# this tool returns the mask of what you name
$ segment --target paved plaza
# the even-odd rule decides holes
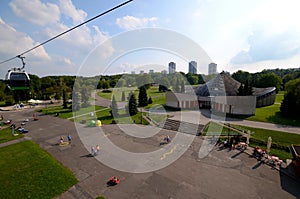
[[[181,157],[167,167],[158,170],[145,173],[133,173],[116,170],[102,163],[101,159],[112,153],[101,147],[101,140],[108,139],[112,143],[120,148],[133,153],[146,153],[158,150],[163,150],[165,146],[160,144],[162,135],[169,135],[173,140],[176,132],[160,129],[150,126],[145,126],[138,128],[126,125],[107,125],[100,127],[85,127],[79,124],[76,128],[73,122],[55,117],[44,115],[38,115],[39,121],[33,121],[32,117],[34,109],[30,110],[1,112],[6,119],[11,119],[18,125],[23,120],[29,117],[30,121],[25,127],[31,131],[26,135],[27,139],[31,139],[47,151],[56,159],[71,170],[76,176],[79,182],[57,198],[93,198],[99,195],[104,195],[107,199],[114,198],[151,198],[155,199],[162,198],[257,198],[300,198],[300,180],[296,180],[275,169],[261,163],[246,153],[236,150],[221,149],[217,146],[205,157],[200,159],[198,155],[199,150],[203,143],[203,137],[195,137],[188,149]],[[69,132],[73,138],[72,143],[66,146],[57,145],[60,136],[66,136]],[[119,177],[121,181],[118,186],[107,187],[106,183],[112,175]],[[90,147],[100,142],[100,154],[95,157],[90,156]],[[166,148],[163,157],[156,161],[162,161],[175,154],[177,150],[170,150]],[[126,157],[120,160],[116,159],[114,163],[119,164],[126,168]],[[139,131],[153,135],[147,138],[136,136]],[[129,129],[133,135],[125,134],[121,129]]]

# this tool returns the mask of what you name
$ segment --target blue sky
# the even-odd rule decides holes
[[[190,45],[182,40],[174,40],[172,45],[165,45],[171,49],[153,50],[146,49],[128,53],[126,46],[131,46],[137,38],[130,37],[124,42],[122,47],[117,45],[115,41],[128,31],[137,30],[141,28],[157,28],[172,31],[193,41],[206,52],[207,56],[203,59],[217,63],[219,72],[224,70],[232,73],[240,69],[251,72],[255,72],[270,68],[290,68],[299,67],[300,59],[300,27],[298,23],[300,2],[296,0],[277,1],[263,0],[191,0],[187,1],[173,0],[135,0],[127,5],[87,24],[55,40],[36,50],[26,54],[26,70],[30,73],[40,76],[55,75],[76,75],[80,69],[90,76],[104,72],[108,74],[119,73],[151,69],[151,65],[156,66],[155,71],[166,69],[169,61],[176,61],[178,71],[187,72],[187,61],[171,53],[172,50],[171,46]],[[73,0],[44,1],[40,0],[2,0],[0,4],[0,61],[13,57],[46,40],[122,2],[118,0],[91,0],[87,1]],[[20,65],[20,60],[16,60],[0,65],[0,78],[4,78],[6,71],[12,67]],[[206,62],[201,62],[202,58],[190,57],[198,62],[198,72],[207,73],[207,67]],[[91,68],[87,70],[81,67],[88,63],[91,58],[95,62],[99,61],[98,70]],[[88,56],[97,48],[101,48],[101,58]],[[123,52],[122,58],[112,62],[111,57],[117,52]],[[160,39],[163,44],[168,37],[168,33]],[[156,40],[150,36],[142,39],[149,41]],[[105,64],[110,63],[110,69],[106,70]],[[105,63],[97,59],[107,59]]]

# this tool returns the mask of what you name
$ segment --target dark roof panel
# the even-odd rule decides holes
[[[224,96],[226,92],[226,96],[237,96],[238,90],[241,84],[241,83],[232,78],[230,75],[224,72],[222,72],[219,74],[214,78],[209,81],[205,84],[201,86],[195,88],[195,93],[199,96]],[[275,91],[275,87],[259,88],[253,87],[253,95],[255,96],[259,96]]]

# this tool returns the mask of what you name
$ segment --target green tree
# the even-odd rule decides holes
[[[247,80],[245,84],[243,84],[241,83],[240,87],[239,87],[237,95],[242,96],[247,96],[252,95],[253,91],[253,89],[251,85],[249,85],[248,80]]]
[[[180,92],[179,82],[180,81],[176,80],[174,90],[176,92]]]
[[[278,92],[281,86],[282,81],[280,77],[277,75],[273,73],[269,73],[271,74],[264,74],[259,77],[258,81],[256,86],[259,87],[276,87],[276,89]]]
[[[126,100],[125,97],[125,90],[124,92],[123,90],[122,95],[121,101],[125,101]]]
[[[143,107],[148,105],[148,101],[147,92],[145,86],[141,86],[139,89],[138,104],[139,107]]]
[[[114,95],[113,94],[111,109],[112,109],[111,112],[111,116],[114,117],[118,117],[118,109],[116,100]]]
[[[62,90],[63,96],[63,108],[66,109],[67,107],[67,98],[65,89]]]
[[[300,78],[294,80],[290,80],[287,84],[286,82],[285,90],[286,88],[286,93],[283,101],[281,104],[280,111],[281,109],[281,114],[286,117],[295,118],[300,118],[299,114],[300,110]]]
[[[80,98],[80,93],[76,90],[74,90],[72,94],[72,111],[75,112],[79,110],[80,110],[81,105]]]
[[[138,112],[137,105],[137,101],[135,95],[131,92],[130,91],[128,98],[129,98],[128,111],[130,116],[136,115]]]
[[[233,78],[239,82],[243,84],[246,84],[247,80],[249,82],[251,80],[251,76],[250,73],[245,71],[240,70],[232,74],[232,78]]]
[[[122,78],[120,79],[119,80],[117,84],[117,87],[120,88],[126,86],[126,80]]]
[[[159,89],[158,87],[159,92],[164,92],[168,90],[168,88],[166,86],[159,84]]]
[[[181,93],[185,93],[185,85],[183,80],[182,79],[181,86]]]
[[[190,85],[194,85],[198,83],[198,75],[190,74],[192,73],[187,73],[186,77],[188,82],[189,82]]]
[[[139,87],[143,86],[147,89],[149,89],[151,85],[153,82],[153,81],[150,75],[148,74],[141,74],[143,75],[139,75],[136,80],[137,86]]]
[[[81,95],[82,107],[87,107],[91,104],[89,104],[90,93],[86,85],[83,85],[81,88]]]
[[[198,74],[198,84],[204,84],[205,82],[203,76],[200,74]]]
[[[170,82],[168,78],[167,77],[163,77],[163,78],[159,80],[159,85],[160,85],[159,89],[160,93],[162,90],[163,92],[169,89],[170,85]]]
[[[148,102],[148,104],[152,104],[153,102],[151,97],[149,97]]]

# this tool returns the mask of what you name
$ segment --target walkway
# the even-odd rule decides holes
[[[22,138],[21,138],[9,141],[4,143],[0,143],[0,148],[14,144],[21,142],[25,140],[28,140],[29,138],[24,137]]]
[[[56,117],[52,117],[47,115],[40,115],[38,121],[31,121],[25,126],[29,131],[28,136],[32,137],[32,140],[37,143],[57,160],[72,171],[75,175],[79,182],[57,198],[59,199],[92,198],[102,195],[108,198],[154,198],[158,199],[169,198],[238,198],[242,196],[246,198],[285,198],[287,199],[300,197],[299,183],[277,171],[265,165],[258,162],[244,153],[240,153],[237,149],[232,151],[215,149],[209,153],[209,155],[202,159],[199,158],[198,153],[201,146],[204,141],[202,137],[196,137],[183,156],[165,168],[156,171],[145,173],[129,173],[116,170],[106,166],[95,158],[90,156],[90,145],[94,145],[97,140],[87,138],[97,136],[89,133],[91,129],[98,130],[102,130],[112,143],[125,150],[135,153],[145,153],[164,148],[158,144],[162,134],[171,136],[174,141],[175,132],[172,131],[162,130],[153,136],[148,138],[140,138],[129,135],[123,132],[118,125],[105,125],[101,127],[89,128],[79,124],[81,128],[76,128],[73,122]],[[32,112],[26,111],[11,113],[3,113],[6,117],[10,116],[14,121],[20,121],[24,118],[32,117]],[[57,145],[60,136],[65,136],[70,132],[73,138],[71,145],[61,147]],[[106,182],[113,174],[121,179],[120,185],[112,187],[107,187]],[[105,158],[108,153],[102,147],[97,158]],[[155,127],[149,126],[142,126],[144,132],[151,131]],[[79,135],[85,134],[87,137],[80,140]],[[135,130],[134,126],[130,124],[131,132]],[[89,148],[84,148],[83,141],[89,146]],[[119,162],[120,165],[126,166],[126,162]],[[138,134],[141,130],[138,130],[134,133]],[[166,155],[170,153],[166,148]],[[164,157],[167,160],[170,155]]]
[[[281,131],[288,132],[296,134],[300,134],[300,127],[290,126],[263,122],[244,120],[232,118],[217,118],[216,116],[215,120],[217,121],[235,124],[243,126],[266,129],[277,131]],[[168,114],[173,116],[172,119],[175,120],[181,120],[189,122],[191,121],[195,121],[195,117],[197,119],[197,123],[204,124],[208,123],[211,119],[210,111],[208,110],[201,110],[201,112],[199,115],[199,111],[186,111],[172,112],[168,112]]]
[[[82,114],[79,115],[76,115],[76,117],[77,118],[82,116],[89,115],[90,115],[90,112]],[[94,111],[94,113],[95,113],[107,110],[108,109],[110,108],[104,108],[99,110]],[[67,118],[68,120],[73,119],[75,118],[75,116],[74,116]]]

